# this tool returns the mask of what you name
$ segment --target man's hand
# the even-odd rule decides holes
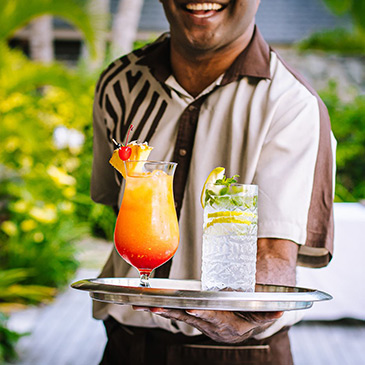
[[[242,312],[218,311],[196,310],[181,310],[158,308],[133,307],[136,310],[149,310],[153,313],[162,316],[162,317],[184,322],[196,328],[216,342],[233,343],[238,343],[243,341],[266,328],[282,315],[282,312],[252,312],[248,313]]]
[[[134,307],[135,310],[146,310],[162,317],[184,322],[196,328],[209,337],[217,342],[232,343],[239,343],[257,334],[262,332],[281,316],[283,312],[241,312],[219,311],[193,310],[182,310],[158,308]],[[298,248],[297,244],[291,241],[278,239],[268,239],[260,238],[258,242],[257,263],[256,282],[263,284],[290,285],[295,285],[296,263]]]

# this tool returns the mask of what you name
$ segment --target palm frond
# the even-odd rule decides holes
[[[54,297],[56,293],[56,289],[48,287],[35,285],[12,285],[1,290],[0,295],[0,302],[29,303],[29,302],[34,304],[47,301],[47,302],[51,301]]]
[[[19,284],[31,276],[32,270],[21,268],[14,268],[16,269],[1,270],[0,275],[0,311],[9,311],[17,309],[18,305],[29,304],[37,304],[43,302],[49,302],[53,299],[57,292],[55,288],[37,285],[24,285]]]
[[[89,5],[89,0],[26,0],[12,0],[3,2],[0,14],[0,42],[9,39],[19,29],[25,26],[34,18],[47,14],[58,16],[68,21],[83,33],[85,39],[90,48],[91,53],[95,53],[95,48],[94,44],[98,33],[103,31],[102,27],[105,15],[96,13]]]
[[[0,273],[0,299],[1,297],[1,291],[5,288],[16,283],[18,283],[24,280],[30,276],[30,269],[16,268],[15,269],[1,270]]]

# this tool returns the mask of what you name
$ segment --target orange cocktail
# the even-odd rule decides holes
[[[169,260],[176,252],[179,241],[179,231],[173,196],[173,174],[175,170],[176,164],[172,163],[153,161],[125,161],[125,174],[126,182],[123,197],[116,224],[114,237],[116,248],[121,257],[138,270],[141,276],[141,285],[148,286],[148,278],[152,270]]]

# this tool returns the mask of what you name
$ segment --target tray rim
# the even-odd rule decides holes
[[[288,291],[263,291],[251,293],[232,291],[202,291],[187,289],[157,288],[146,288],[116,284],[105,283],[105,281],[119,281],[134,282],[138,283],[139,278],[94,278],[80,280],[71,284],[71,287],[78,290],[87,291],[93,300],[117,304],[140,305],[171,308],[192,309],[236,310],[261,311],[287,310],[306,309],[311,307],[314,302],[328,300],[332,300],[332,295],[318,290],[298,287],[262,284],[257,284],[257,288],[270,289],[282,289]],[[162,284],[166,280],[170,283],[176,282],[183,283],[192,283],[199,286],[200,280],[156,279],[151,279],[151,284],[156,283]]]

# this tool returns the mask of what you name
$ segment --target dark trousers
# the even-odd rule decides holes
[[[293,365],[288,334],[288,327],[266,339],[262,340],[249,339],[240,344],[233,345],[218,343],[204,335],[194,336],[186,336],[180,333],[175,334],[161,329],[152,329],[120,325],[114,318],[110,317],[104,322],[108,338],[103,357],[100,363],[102,365],[189,365],[233,365],[237,364],[278,365]]]

